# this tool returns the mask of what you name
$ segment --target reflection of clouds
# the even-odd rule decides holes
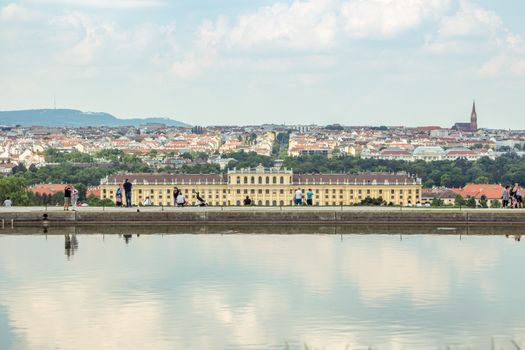
[[[346,283],[357,284],[362,300],[371,303],[401,294],[408,294],[413,304],[422,306],[442,302],[448,295],[453,283],[463,283],[481,271],[489,270],[497,264],[499,256],[497,249],[487,249],[481,254],[477,245],[467,241],[459,242],[457,237],[438,237],[433,236],[421,237],[407,237],[407,241],[401,242],[395,236],[382,236],[371,241],[369,236],[349,236],[342,243],[337,236],[226,236],[216,240],[201,235],[199,245],[207,261],[222,264],[235,262],[244,268],[255,270],[271,271],[271,275],[291,278],[303,284],[305,290],[326,294],[333,290],[336,284]],[[491,280],[480,275],[479,283],[487,297],[495,294],[495,287]],[[345,279],[339,280],[342,275]]]
[[[338,266],[338,256],[339,242],[334,240],[334,236],[244,236],[238,235],[219,237],[221,239],[211,239],[205,236],[199,237],[199,247],[202,251],[204,258],[211,262],[216,262],[220,264],[233,259],[244,269],[262,270],[266,275],[269,271],[273,276],[291,277],[295,278],[304,284],[304,288],[319,293],[329,292],[334,286],[334,275]]]
[[[298,349],[301,343],[317,349],[373,348],[390,349],[414,348],[423,349],[427,345],[447,346],[441,339],[469,339],[465,344],[484,346],[471,336],[484,332],[461,325],[450,334],[436,334],[446,329],[432,313],[441,313],[441,317],[460,323],[448,308],[450,292],[472,293],[472,300],[484,301],[483,295],[495,296],[503,290],[491,279],[502,261],[498,255],[505,250],[494,244],[495,238],[474,238],[461,242],[454,237],[408,237],[401,242],[394,236],[346,236],[342,241],[336,236],[238,236],[195,236],[147,237],[126,248],[117,237],[107,238],[106,242],[86,236],[81,236],[82,250],[74,261],[66,262],[62,249],[63,237],[57,237],[56,244],[18,254],[30,240],[0,248],[0,287],[0,305],[5,305],[12,328],[23,337],[28,349],[68,348],[81,349],[261,349],[271,347],[282,349],[287,341],[292,349]],[[523,319],[512,313],[513,318],[506,326],[508,331],[496,325],[501,319],[479,324],[485,329],[517,334],[524,330]],[[7,269],[17,278],[4,284],[2,269]],[[35,266],[35,259],[48,259],[47,253],[53,257],[46,266]],[[410,317],[425,320],[423,325],[413,321],[402,323]],[[471,316],[461,320],[478,322]]]
[[[246,305],[236,305],[228,302],[227,292],[216,291],[197,288],[191,292],[192,298],[191,302],[192,314],[202,315],[199,319],[201,323],[200,327],[210,330],[216,329],[220,329],[223,335],[228,335],[230,342],[238,346],[261,345],[271,343],[273,339],[269,339],[265,323],[265,306],[272,309],[272,301],[265,298],[260,298],[257,296]],[[205,343],[212,343],[217,342],[217,334],[206,333],[201,335]]]
[[[481,255],[478,246],[467,242],[459,243],[449,237],[430,237],[427,243],[424,238],[415,238],[424,242],[414,245],[409,242],[401,242],[386,239],[378,240],[371,248],[369,240],[354,240],[352,252],[343,256],[345,268],[343,273],[358,285],[362,300],[369,303],[373,303],[401,294],[409,296],[413,304],[421,306],[440,303],[447,297],[453,284],[458,283],[462,284],[475,273],[494,266],[498,258],[498,252],[493,249],[485,251]],[[487,286],[493,284],[488,278],[477,282]]]
[[[39,287],[27,289],[14,289],[5,293],[2,303],[6,305],[12,327],[22,334],[28,349],[170,349],[174,348],[161,335],[164,314],[162,304],[146,294],[138,295],[132,300],[124,301],[106,291],[98,290],[96,285],[58,284],[52,288]]]

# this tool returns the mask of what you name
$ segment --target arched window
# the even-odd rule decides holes
[[[258,181],[259,184],[262,184],[262,178],[263,177],[259,176]]]
[[[273,200],[275,201],[272,201],[272,206],[276,206],[277,205],[277,201]]]
[[[266,178],[266,184],[269,184],[270,182],[270,178],[268,175]]]
[[[260,199],[258,202],[259,207],[260,206],[262,205],[262,201]]]
[[[283,206],[284,205],[284,201],[281,200],[279,203],[280,206]]]
[[[251,180],[251,184],[254,184],[255,183],[255,179],[252,175]]]
[[[239,176],[237,176],[237,182],[236,180],[237,184],[239,184],[241,183],[241,177]]]
[[[277,177],[275,176],[274,175],[272,180],[274,181],[272,181],[274,185],[275,184],[277,183]]]
[[[247,184],[248,182],[248,178],[246,175],[244,178],[244,184]]]
[[[280,184],[284,184],[284,178],[282,175],[280,178]]]
[[[265,205],[268,206],[270,205],[270,201],[268,200],[266,200]]]
[[[240,201],[236,201],[236,206],[240,206],[241,202],[240,204]]]

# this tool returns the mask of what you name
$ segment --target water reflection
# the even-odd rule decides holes
[[[0,349],[285,349],[303,349],[305,344],[316,349],[417,349],[460,348],[490,349],[495,342],[497,349],[514,349],[513,340],[522,348],[525,344],[525,315],[521,309],[525,256],[524,245],[515,244],[516,232],[506,231],[500,236],[478,236],[454,234],[430,235],[392,231],[387,235],[346,234],[351,228],[338,228],[337,234],[309,235],[239,235],[239,228],[208,228],[207,235],[158,235],[158,227],[152,231],[117,227],[113,236],[105,230],[89,228],[63,232],[50,228],[47,239],[37,236],[0,236]],[[62,242],[75,258],[69,261],[55,253]],[[327,233],[331,228],[317,228],[318,232]],[[82,251],[78,253],[78,240],[82,240]]]
[[[68,260],[73,256],[78,249],[78,242],[77,237],[75,234],[71,235],[68,234],[64,235],[64,241],[65,255],[67,256]]]

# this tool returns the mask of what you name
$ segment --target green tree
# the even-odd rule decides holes
[[[475,198],[471,197],[469,197],[466,202],[466,206],[470,208],[476,208],[477,205],[476,202]]]
[[[475,183],[478,184],[488,184],[489,182],[489,180],[487,176],[480,176],[476,178]]]
[[[455,198],[455,205],[458,206],[464,206],[466,205],[466,201],[465,200],[462,196],[458,194]]]
[[[480,198],[480,206],[483,208],[487,208],[488,206],[487,199],[486,195],[482,195]]]
[[[107,198],[102,200],[92,194],[91,195],[87,197],[86,202],[89,206],[98,207],[107,206],[105,207],[110,207],[115,205],[113,201],[112,200]]]
[[[502,205],[500,201],[496,199],[492,199],[490,202],[490,207],[493,208],[501,208]]]
[[[438,198],[433,198],[431,202],[431,206],[434,207],[442,207],[444,205],[444,201],[442,199]]]
[[[33,200],[33,195],[28,190],[26,181],[22,177],[16,176],[5,176],[0,178],[0,200],[3,202],[9,196],[15,206],[27,206],[32,204]]]

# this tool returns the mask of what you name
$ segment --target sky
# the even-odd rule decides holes
[[[472,100],[476,100],[479,127],[525,129],[525,114],[519,100],[525,91],[525,24],[519,16],[525,12],[525,2],[516,0],[230,0],[0,0],[0,110],[43,108],[63,108],[108,112],[120,118],[143,117],[167,117],[197,125],[254,124],[272,123],[285,124],[403,125],[411,126],[434,125],[449,127],[455,122],[469,121]]]

